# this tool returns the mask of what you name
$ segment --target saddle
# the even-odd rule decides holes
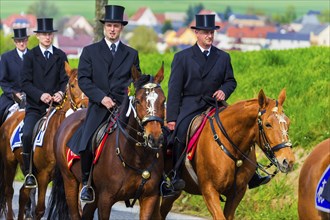
[[[202,123],[206,115],[211,111],[213,107],[209,107],[208,109],[200,114],[195,116],[190,123],[187,132],[186,144],[187,146],[190,140]]]
[[[32,137],[33,143],[35,143],[35,139],[36,139],[38,135],[41,130],[46,131],[48,124],[49,123],[47,123],[56,111],[56,108],[54,107],[49,110],[49,113],[47,112],[43,114],[42,118],[39,119],[35,125],[33,130]],[[41,137],[42,139],[44,138],[42,137]],[[42,141],[41,139],[40,141]]]
[[[92,152],[94,152],[99,146],[101,142],[107,133],[108,135],[110,134],[116,129],[117,125],[117,120],[116,116],[111,115],[109,119],[101,124],[97,129],[94,134],[92,138]]]

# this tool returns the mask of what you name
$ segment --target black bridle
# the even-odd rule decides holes
[[[133,112],[135,120],[136,120],[139,126],[138,130],[137,130],[125,123],[118,119],[117,123],[118,127],[116,135],[116,153],[120,160],[122,165],[131,169],[141,175],[141,182],[135,194],[133,201],[126,200],[125,203],[127,207],[133,207],[138,198],[142,195],[144,184],[149,180],[151,176],[151,172],[159,157],[159,150],[161,150],[161,146],[159,147],[149,146],[148,142],[148,138],[145,134],[145,130],[144,126],[149,122],[155,121],[160,122],[162,126],[165,120],[160,117],[155,115],[154,106],[153,107],[155,100],[147,100],[148,114],[143,117],[142,120],[137,116],[136,109],[136,105],[135,98],[131,97],[129,102],[129,108],[126,117],[129,117],[132,112]],[[135,143],[135,146],[150,147],[154,152],[153,161],[148,167],[143,169],[135,167],[126,161],[121,153],[120,147],[119,140],[120,133],[122,133],[126,139]],[[157,98],[155,95],[155,88],[159,88],[160,86],[159,84],[151,83],[147,83],[140,89],[145,89],[146,94],[149,99]],[[144,142],[140,142],[127,132],[123,125],[124,125],[130,129],[135,131],[137,135],[143,138]]]
[[[219,117],[219,110],[217,105],[216,107],[216,111],[213,117],[208,117],[213,134],[213,138],[224,152],[228,156],[235,162],[237,168],[243,164],[243,160],[247,160],[256,167],[260,169],[268,175],[275,176],[280,166],[277,159],[276,160],[275,152],[283,148],[291,147],[292,145],[289,139],[275,146],[271,147],[269,143],[268,139],[263,127],[262,115],[267,111],[259,109],[258,114],[258,120],[259,139],[260,147],[264,153],[271,163],[271,165],[275,165],[276,169],[274,173],[270,174],[266,171],[264,167],[259,164],[249,159],[248,154],[241,151],[237,145],[233,142],[227,133]],[[234,150],[240,154],[244,158],[236,158],[220,140],[217,134],[213,123],[213,119],[215,119],[216,123],[224,136],[229,142]],[[280,124],[283,123],[287,124],[285,120],[283,120],[283,116],[279,116],[277,112],[278,107],[278,103],[276,100],[276,107],[273,108],[273,113],[279,120]],[[282,130],[283,140],[288,137],[287,130]],[[282,129],[286,128],[286,126],[282,124]],[[269,168],[270,166],[266,167]]]
[[[70,98],[70,106],[73,111],[77,111],[81,106],[78,105],[73,99],[73,95],[71,90],[71,86],[70,81],[67,85],[67,90],[69,94]],[[87,95],[86,97],[85,94],[82,92],[80,99],[81,97],[81,102],[83,99],[87,99]],[[76,76],[74,79],[76,81],[78,80]]]

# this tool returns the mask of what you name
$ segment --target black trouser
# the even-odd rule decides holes
[[[31,113],[26,113],[26,115],[24,119],[23,133],[22,137],[23,149],[23,153],[31,153],[33,145],[32,140],[33,131],[37,121],[43,116],[39,114],[34,112],[29,112]]]
[[[182,165],[183,157],[182,160],[180,162],[180,164],[177,164],[181,156],[184,152],[183,152],[185,148],[185,143],[180,142],[177,138],[174,143],[172,153],[173,151],[173,168],[177,168],[176,170],[176,174],[175,179],[180,178],[181,176]]]
[[[93,160],[92,147],[92,137],[89,141],[85,150],[80,152],[81,162],[82,178],[82,182],[85,186],[87,184],[90,173],[91,168]]]
[[[30,161],[30,156],[32,152],[33,145],[32,141],[33,131],[37,121],[43,116],[35,112],[28,112],[30,113],[26,113],[24,120],[23,133],[22,137],[23,151],[24,172],[25,175],[29,173]]]

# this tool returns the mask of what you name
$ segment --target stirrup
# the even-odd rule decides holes
[[[95,201],[95,192],[92,186],[86,185],[85,186],[84,185],[80,191],[79,196],[79,198],[81,203],[87,203],[85,204],[92,203]],[[92,200],[88,201],[84,200],[81,200],[81,192],[86,188],[87,190],[91,190],[92,192]]]
[[[35,176],[31,173],[30,173],[26,175],[24,179],[24,187],[28,189],[34,189],[38,187],[38,183]],[[32,177],[34,179],[35,183],[35,185],[29,185],[31,186],[27,185],[26,186],[26,181],[28,177]]]
[[[176,196],[182,193],[180,192],[182,191],[177,191],[175,190],[173,185],[171,181],[169,180],[171,179],[165,179],[167,180],[163,180],[160,186],[160,196],[165,198],[170,197]]]

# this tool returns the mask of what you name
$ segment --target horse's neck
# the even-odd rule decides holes
[[[66,97],[63,102],[62,105],[62,106],[61,110],[64,111],[65,114],[71,107],[71,105],[70,100],[72,99],[68,91],[66,91]]]
[[[238,104],[230,106],[220,114],[220,119],[222,123],[225,130],[230,138],[235,144],[235,145],[240,146],[241,150],[247,150],[250,146],[254,144],[256,140],[256,135],[258,131],[257,119],[258,115],[258,106],[252,103],[238,103]]]

